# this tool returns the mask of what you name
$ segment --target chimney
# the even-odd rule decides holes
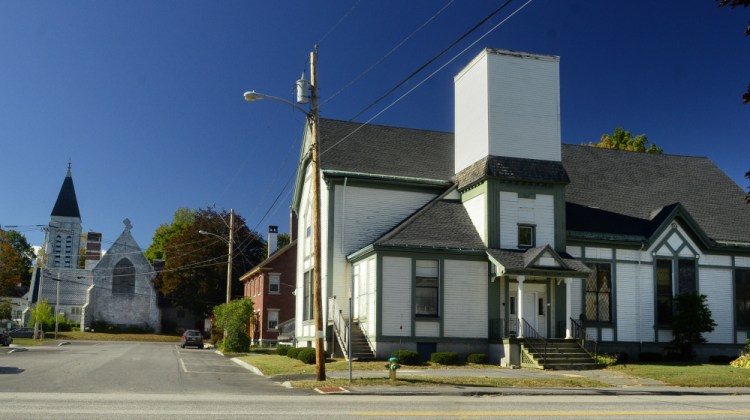
[[[495,156],[552,161],[561,161],[559,78],[559,57],[493,49],[485,49],[454,77],[455,91],[455,169],[457,173],[463,169],[488,156]]]
[[[268,258],[277,250],[278,244],[277,238],[278,234],[278,226],[269,225],[268,230],[268,242],[267,240],[268,248]]]

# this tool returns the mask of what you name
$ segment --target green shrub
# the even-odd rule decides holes
[[[487,354],[481,353],[476,353],[474,354],[469,354],[467,357],[467,361],[468,363],[481,364],[487,364],[488,362],[488,358]]]
[[[288,349],[286,354],[288,358],[296,359],[298,354],[301,349],[301,348],[292,347]]]
[[[278,355],[287,355],[287,353],[290,349],[292,347],[284,345],[279,345],[281,346],[277,346],[275,352]]]
[[[600,354],[596,355],[596,360],[597,364],[605,366],[611,366],[616,364],[618,360],[619,355],[617,354]]]
[[[746,354],[730,362],[730,365],[734,367],[750,369],[750,354]]]
[[[316,364],[316,349],[311,347],[301,348],[297,355],[297,359],[301,361],[306,364]]]
[[[457,353],[453,352],[436,352],[431,354],[430,362],[443,365],[459,365],[459,358]]]
[[[659,362],[663,361],[663,357],[662,354],[654,352],[643,352],[639,354],[639,361],[644,362]]]
[[[402,365],[410,365],[414,366],[420,364],[418,352],[410,350],[397,350],[392,353],[392,357],[396,357],[398,359],[398,363]]]

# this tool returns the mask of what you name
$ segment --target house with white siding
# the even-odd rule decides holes
[[[600,351],[623,352],[634,358],[641,352],[660,352],[669,347],[674,296],[685,291],[706,294],[717,328],[706,336],[710,344],[698,347],[699,356],[736,355],[750,332],[750,207],[744,204],[744,191],[707,158],[639,153],[560,143],[559,57],[486,48],[455,77],[455,134],[324,119],[320,123],[322,290],[328,352],[347,347],[347,327],[365,343],[371,355],[384,359],[397,349],[418,350],[423,358],[436,351],[489,354],[495,363],[520,364],[528,349],[524,344],[576,338],[597,343]],[[315,338],[312,305],[312,233],[310,137],[305,133],[292,206],[299,218],[296,297],[296,337],[300,346],[314,346]]]

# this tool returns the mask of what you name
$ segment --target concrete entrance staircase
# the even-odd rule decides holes
[[[351,341],[352,349],[352,360],[371,360],[375,358],[375,355],[370,346],[358,322],[354,322],[352,326],[352,337]]]
[[[582,370],[597,369],[601,367],[591,355],[580,346],[578,342],[574,340],[558,339],[548,339],[546,342],[546,359],[542,354],[542,349],[538,348],[535,350],[521,341],[522,362],[522,366],[533,367],[543,369],[566,370]]]

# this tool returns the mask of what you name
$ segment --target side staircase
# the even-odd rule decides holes
[[[573,339],[547,339],[542,336],[523,319],[523,338],[519,339],[521,350],[521,366],[542,369],[569,370],[584,370],[601,368],[596,361],[596,344],[586,336],[585,330],[578,321],[571,319]],[[586,348],[594,348],[593,354]]]
[[[346,359],[349,360],[349,348],[351,345],[351,354],[352,360],[371,360],[375,359],[375,354],[365,332],[362,329],[358,322],[354,321],[350,327],[348,320],[343,317],[342,312],[339,308],[335,296],[329,300],[329,324],[332,324],[334,334],[341,349]],[[351,330],[351,340],[349,340],[348,330]]]
[[[521,352],[522,366],[527,367],[533,367],[542,369],[565,370],[587,370],[600,368],[594,357],[581,347],[577,341],[573,339],[547,339],[545,347],[535,346],[536,347],[528,346],[521,338]]]

